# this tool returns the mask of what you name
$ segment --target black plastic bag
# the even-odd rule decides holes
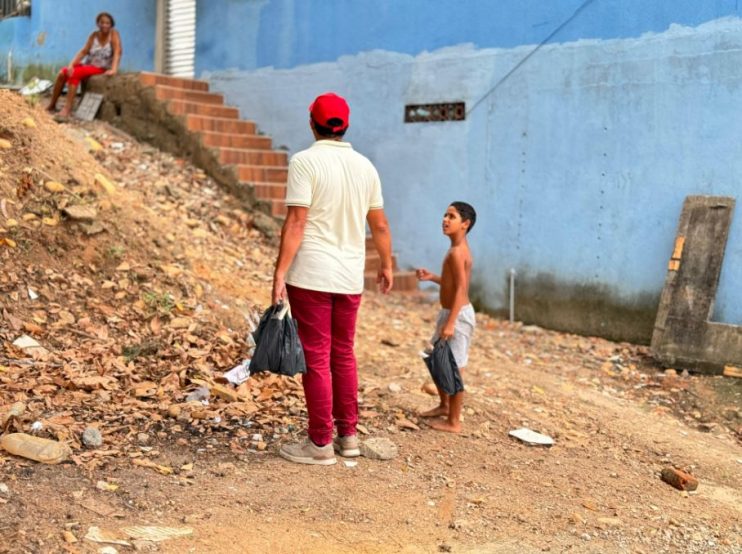
[[[433,380],[437,386],[450,396],[452,396],[465,390],[459,369],[449,345],[447,341],[440,339],[435,343],[432,351],[424,360]]]
[[[256,344],[254,353],[249,365],[249,373],[253,373],[267,371],[281,375],[291,376],[306,373],[306,366],[303,349],[298,334],[296,321],[291,317],[290,306],[286,303],[272,306],[265,311],[253,336]]]

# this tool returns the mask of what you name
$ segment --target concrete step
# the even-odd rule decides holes
[[[235,119],[233,118],[224,118],[193,114],[187,114],[186,119],[188,129],[192,131],[201,131],[221,133],[236,134],[254,135],[256,131],[256,125],[254,122]]]
[[[393,276],[394,278],[392,292],[410,292],[418,290],[418,282],[414,271],[396,271]],[[378,290],[378,286],[376,282],[377,272],[366,272],[364,275],[364,288],[367,290]]]
[[[237,108],[225,106],[219,106],[211,104],[196,102],[190,102],[182,100],[169,100],[167,106],[170,112],[177,115],[184,115],[191,114],[209,116],[227,119],[239,119],[239,111]]]
[[[256,198],[261,199],[273,199],[284,200],[286,195],[287,188],[285,184],[271,183],[250,183],[246,186],[250,186],[253,188]]]
[[[288,161],[286,151],[280,151],[225,148],[220,148],[219,157],[221,163],[228,164],[262,165],[275,166],[287,166]]]
[[[202,142],[205,146],[250,149],[259,149],[270,150],[272,147],[272,139],[267,136],[248,134],[225,133],[215,132],[206,132],[201,132]]]
[[[193,79],[186,79],[148,72],[141,72],[139,75],[139,80],[143,85],[148,86],[162,85],[190,90],[207,92],[209,90],[209,86],[207,82]]]
[[[238,174],[239,181],[245,182],[249,184],[256,183],[276,183],[285,184],[288,176],[288,168],[285,166],[274,166],[246,165],[240,164],[235,166]]]
[[[190,102],[194,102],[218,105],[224,105],[224,95],[214,93],[168,86],[164,85],[155,85],[155,95],[158,100],[166,100],[177,99]]]
[[[380,256],[376,253],[375,248],[366,251],[365,270],[367,272],[377,272],[381,265],[381,260]],[[397,258],[395,255],[392,255],[392,267],[394,271],[398,271]]]

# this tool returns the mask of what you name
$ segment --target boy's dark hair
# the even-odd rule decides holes
[[[334,131],[330,128],[319,124],[318,122],[313,119],[314,128],[318,134],[324,138],[332,138],[343,137],[347,131],[347,127],[344,129],[338,131]],[[333,126],[342,125],[343,121],[338,118],[332,118],[327,121],[328,124]]]
[[[100,21],[103,17],[107,17],[109,19],[111,23],[111,27],[115,27],[115,21],[113,17],[110,13],[106,12],[100,12],[96,17],[96,24],[100,23]]]
[[[462,221],[469,221],[470,223],[467,233],[468,234],[474,226],[476,222],[476,212],[473,207],[469,204],[465,202],[459,201],[455,201],[450,204],[450,206],[454,207],[457,211],[461,217]]]

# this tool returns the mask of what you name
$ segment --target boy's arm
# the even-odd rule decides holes
[[[448,262],[451,268],[450,274],[454,283],[454,298],[448,318],[440,333],[441,339],[448,340],[454,335],[455,323],[461,308],[468,303],[466,288],[466,272],[464,255],[460,251],[453,249],[450,255]]]
[[[441,284],[441,277],[431,272],[425,268],[420,268],[415,271],[418,281],[431,281],[439,285]]]

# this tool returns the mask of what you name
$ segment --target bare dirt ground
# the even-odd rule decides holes
[[[203,174],[183,163],[138,144],[102,125],[80,128],[55,126],[39,111],[8,95],[0,98],[0,136],[12,144],[0,152],[0,197],[9,200],[0,219],[1,246],[0,309],[0,415],[17,400],[27,404],[27,415],[11,422],[8,431],[30,431],[33,422],[42,422],[41,436],[67,441],[73,448],[71,462],[49,467],[0,452],[0,552],[98,552],[107,545],[121,552],[422,552],[501,553],[560,552],[742,552],[742,381],[665,372],[654,364],[643,347],[551,332],[480,315],[466,374],[465,431],[461,436],[433,432],[416,414],[436,401],[420,389],[428,376],[418,353],[430,334],[436,311],[434,295],[365,295],[356,342],[360,376],[362,437],[388,437],[399,446],[399,457],[385,462],[362,458],[328,467],[305,467],[286,463],[274,454],[281,443],[299,438],[305,419],[300,387],[293,381],[260,376],[203,407],[184,400],[201,381],[213,386],[220,374],[246,356],[247,316],[268,300],[274,245]],[[187,537],[157,542],[132,540],[122,529],[134,525],[165,526],[192,531]],[[105,231],[91,234],[61,213],[66,204],[94,205]],[[701,481],[697,493],[681,493],[660,480],[659,471],[668,465],[687,469]],[[524,426],[552,436],[557,443],[551,448],[527,446],[508,436],[508,431]],[[32,357],[9,344],[27,332],[49,350],[48,355]],[[79,435],[88,426],[98,426],[105,440],[100,448],[84,448]],[[97,171],[104,171],[118,187],[115,196],[106,195],[90,181]],[[125,544],[98,543],[84,538],[96,526]],[[70,192],[50,193],[43,184],[51,178],[64,184]],[[32,129],[20,123],[28,116],[37,122]],[[41,296],[31,301],[28,287]]]

